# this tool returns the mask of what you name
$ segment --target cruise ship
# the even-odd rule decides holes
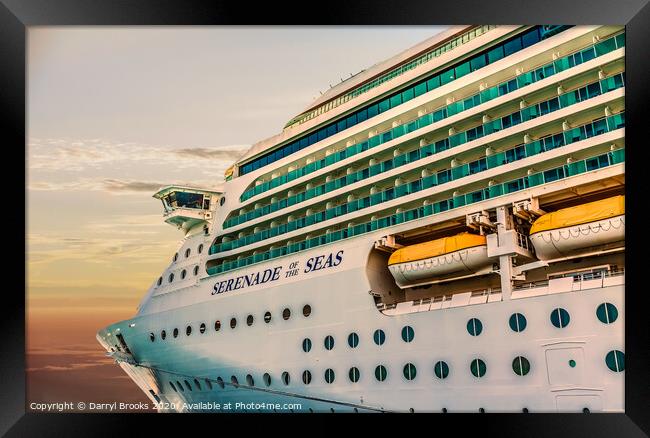
[[[255,144],[208,188],[167,186],[153,195],[163,203],[163,221],[179,229],[183,237],[163,274],[154,279],[132,318],[101,328],[96,337],[108,354],[146,395],[159,412],[477,412],[624,412],[625,157],[625,29],[621,26],[540,26],[473,25],[452,27],[333,86],[271,137]]]

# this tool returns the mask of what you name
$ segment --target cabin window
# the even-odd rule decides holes
[[[333,370],[328,368],[325,372],[325,381],[329,384],[333,383],[335,379],[335,374]]]
[[[618,311],[615,305],[608,303],[602,303],[597,307],[596,312],[596,316],[601,322],[605,324],[609,324],[615,322],[618,317]]]
[[[225,385],[223,380],[220,376],[216,379],[218,386],[222,389],[224,389]]]
[[[171,283],[173,282],[174,278],[174,273],[171,273],[168,278],[168,282]]]
[[[215,331],[219,331],[221,327],[221,323],[218,319],[217,321],[215,321],[214,327]]]
[[[230,325],[231,329],[235,329],[235,328],[237,324],[237,322],[236,318],[232,317],[230,321]]]
[[[149,336],[150,337],[150,341],[153,342],[155,341],[155,336],[153,332],[151,332]]]
[[[166,339],[166,332],[167,331],[163,330],[161,332],[161,339],[164,340]]]
[[[530,363],[527,358],[522,356],[518,356],[512,361],[512,366],[513,370],[517,375],[522,376],[527,375],[530,370]]]
[[[187,248],[185,252],[185,257],[188,258],[189,258],[189,257],[191,253],[191,249],[189,248]]]
[[[348,337],[348,343],[351,348],[355,348],[358,346],[359,342],[359,337],[356,333],[352,332],[354,333],[350,333]]]
[[[434,366],[434,373],[438,379],[444,379],[448,377],[449,373],[449,367],[447,363],[443,361],[438,361]]]
[[[238,381],[237,377],[233,375],[232,377],[231,375],[231,383],[236,387],[238,387]]]
[[[161,286],[163,280],[162,277],[159,277],[158,281],[157,282],[157,286]]]
[[[333,337],[330,335],[329,335],[325,338],[324,343],[324,345],[327,350],[332,350],[334,347],[335,342]]]
[[[381,365],[380,365],[375,368],[375,376],[378,381],[382,382],[386,380],[387,376],[387,370],[385,366]]]
[[[272,380],[270,375],[269,373],[265,373],[263,376],[263,380],[265,384],[267,387],[271,385]]]
[[[199,379],[194,379],[194,383],[196,388],[200,391],[202,389],[200,384],[198,380]]]
[[[173,262],[176,262],[178,258],[178,253],[175,253],[174,257],[173,258]]]
[[[264,322],[268,324],[271,321],[272,317],[272,316],[271,312],[267,311],[264,315]]]
[[[618,350],[613,350],[608,352],[605,358],[606,366],[612,371],[616,372],[620,372],[624,371],[625,367],[625,357],[624,353]]]
[[[311,313],[312,310],[310,305],[305,305],[303,308],[303,316],[305,317],[309,317]]]
[[[359,381],[360,375],[359,369],[356,367],[352,367],[349,371],[349,378],[351,382],[355,383]]]
[[[401,333],[403,341],[409,343],[413,341],[414,337],[414,330],[412,327],[408,326],[404,326]]]
[[[527,321],[524,315],[520,313],[516,313],[512,314],[509,320],[509,325],[512,330],[516,332],[521,332],[525,329],[527,325]]]
[[[246,377],[246,381],[249,387],[250,386],[254,386],[254,379],[251,374],[248,374]]]
[[[467,326],[467,330],[471,336],[476,336],[480,335],[483,329],[482,324],[480,320],[476,318],[472,318],[468,321]]]
[[[289,308],[285,308],[283,311],[282,315],[284,320],[288,320],[290,317],[291,316],[291,312]]]
[[[471,372],[475,377],[480,378],[484,376],[486,372],[486,365],[484,361],[480,359],[477,358],[472,360],[470,367]]]
[[[197,249],[197,251],[200,255],[202,253],[204,245],[202,244],[200,244]]]
[[[174,328],[173,333],[173,337],[176,338],[178,337],[179,332],[178,328]]]
[[[310,371],[306,370],[302,372],[302,380],[305,385],[311,384],[310,383],[312,378],[311,373]]]
[[[205,333],[206,329],[206,325],[205,323],[201,323],[199,329],[201,334]]]
[[[199,271],[199,267],[198,265],[194,267],[193,271],[193,275],[196,276],[197,276]]]
[[[186,278],[187,273],[186,269],[183,269],[181,273],[181,278],[184,279]]]
[[[373,337],[373,339],[376,345],[380,346],[384,344],[386,337],[384,331],[380,329],[378,329],[374,332]]]
[[[192,332],[192,328],[189,324],[186,328],[186,336],[190,336]]]
[[[550,319],[553,325],[558,328],[563,328],[567,326],[570,322],[570,315],[565,309],[561,308],[557,308],[552,311],[550,315]]]
[[[288,386],[290,382],[290,376],[288,372],[286,371],[284,371],[281,376],[281,379],[285,386]]]
[[[311,340],[309,338],[305,338],[302,343],[302,348],[304,352],[308,352],[311,350],[312,344]]]
[[[248,326],[252,326],[254,322],[254,318],[252,314],[251,316],[250,313],[247,317],[247,324]]]
[[[403,371],[403,373],[404,377],[408,380],[413,380],[416,376],[416,368],[412,363],[408,363],[404,366]]]

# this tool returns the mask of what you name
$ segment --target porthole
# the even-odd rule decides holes
[[[193,275],[196,276],[198,275],[199,271],[199,267],[198,265],[193,268]]]
[[[324,345],[327,350],[332,350],[334,347],[334,338],[330,335],[328,335],[324,340]]]
[[[618,311],[615,305],[608,303],[602,303],[597,307],[596,312],[596,316],[601,322],[605,324],[609,324],[615,322],[618,317]]]
[[[358,382],[360,375],[359,369],[356,367],[352,367],[349,371],[349,377],[350,381],[354,383]]]
[[[413,341],[414,337],[414,329],[410,326],[403,326],[401,334],[403,341],[409,343]]]
[[[187,380],[184,380],[185,387],[190,391],[192,391],[192,388],[190,384]]]
[[[311,306],[309,305],[305,305],[303,308],[303,316],[305,317],[309,317],[312,311]]]
[[[471,318],[467,323],[467,330],[471,336],[476,336],[480,335],[483,329],[482,324],[480,320],[476,318]]]
[[[570,315],[565,309],[561,308],[557,308],[552,311],[550,315],[550,319],[553,325],[558,328],[564,328],[569,324],[570,320]]]
[[[608,352],[605,358],[606,365],[611,371],[618,372],[624,371],[625,367],[625,354],[618,350],[613,350]]]
[[[202,253],[204,246],[203,244],[200,244],[197,249],[197,251],[200,255]]]
[[[178,253],[175,253],[174,257],[173,258],[173,262],[176,262],[178,259]]]
[[[177,388],[180,389],[181,392],[184,392],[185,390],[183,386],[180,382],[180,381],[175,382],[177,383]]]
[[[166,332],[167,331],[163,330],[161,332],[161,339],[164,340],[166,339]]]
[[[359,344],[359,337],[356,333],[352,332],[354,333],[350,333],[348,337],[348,343],[351,348],[356,348]]]
[[[270,375],[269,373],[265,373],[263,376],[263,379],[264,383],[267,387],[271,385],[272,380]]]
[[[512,330],[516,332],[520,332],[524,331],[527,325],[527,321],[524,315],[520,313],[515,313],[510,316],[509,321],[509,325]]]
[[[444,379],[448,377],[449,373],[449,367],[447,363],[443,361],[438,361],[434,366],[434,373],[438,379]]]
[[[174,278],[174,273],[170,273],[169,277],[168,278],[168,282],[171,283],[173,282]]]
[[[189,248],[187,248],[185,252],[185,257],[188,258],[189,258],[189,257],[191,253],[191,249]]]
[[[230,321],[230,325],[231,329],[234,329],[236,327],[237,323],[237,322],[236,318],[232,317]]]
[[[271,312],[267,311],[264,315],[264,322],[268,324],[269,323],[270,323],[272,319],[272,316]]]
[[[155,336],[153,332],[152,331],[149,335],[150,341],[153,342],[155,341]]]
[[[382,365],[378,365],[375,369],[375,376],[378,381],[382,382],[386,380],[387,376],[387,371],[386,367]]]
[[[383,345],[385,341],[386,337],[384,331],[380,329],[378,329],[374,332],[373,337],[373,339],[376,345]]]
[[[178,337],[179,332],[178,328],[174,328],[173,333],[173,337],[176,338]]]
[[[407,363],[404,367],[403,369],[403,373],[404,377],[408,380],[413,380],[416,376],[416,367],[411,363]]]
[[[232,377],[231,375],[231,382],[233,385],[233,386],[237,387],[239,386],[237,377],[233,375]]]
[[[522,356],[518,356],[513,360],[512,365],[513,370],[518,376],[523,376],[529,373],[530,369],[530,363],[527,358]]]
[[[335,379],[335,374],[333,370],[328,368],[325,372],[324,378],[325,376],[325,381],[329,384],[333,383]]]
[[[159,277],[158,281],[157,282],[157,286],[161,286],[163,280],[162,277]]]
[[[220,376],[216,379],[218,386],[222,389],[224,389],[225,385],[223,380]]]
[[[186,278],[187,274],[186,268],[185,270],[184,268],[181,272],[181,278],[184,279]]]
[[[192,328],[189,324],[186,328],[186,335],[189,336],[190,336],[192,332]]]
[[[312,378],[311,373],[310,371],[306,370],[302,372],[302,380],[305,385],[311,384],[310,383]]]
[[[200,391],[202,389],[199,381],[197,380],[199,379],[194,379],[194,383],[196,388]]]
[[[178,392],[174,384],[172,384],[174,383],[170,381],[169,383],[174,392]]]
[[[252,326],[254,322],[254,318],[252,314],[251,316],[250,313],[247,317],[247,324],[248,326]]]
[[[212,382],[208,379],[206,377],[205,381],[206,385],[210,391],[211,389],[212,391],[213,387]]]
[[[475,377],[480,378],[484,376],[486,372],[486,365],[484,361],[480,359],[476,358],[478,359],[473,359],[470,365],[470,368],[471,372]]]
[[[281,376],[281,379],[285,386],[288,386],[290,382],[290,376],[288,372],[286,371],[284,371]]]
[[[223,198],[220,198],[220,206],[223,206],[225,202],[225,197],[221,197]]]
[[[304,352],[308,352],[311,350],[312,344],[311,340],[309,338],[305,338],[302,343],[302,347]]]
[[[204,334],[206,330],[206,325],[205,323],[201,323],[200,326],[199,330],[201,334]]]
[[[249,373],[246,377],[246,379],[247,385],[253,387],[254,385],[254,379],[252,375],[250,374]]]
[[[282,313],[282,316],[284,320],[288,320],[290,318],[291,314],[291,312],[289,308],[285,308]]]
[[[214,326],[215,331],[219,331],[221,327],[221,322],[218,320],[216,320]]]

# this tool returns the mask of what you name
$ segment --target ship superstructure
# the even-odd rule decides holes
[[[152,284],[134,317],[100,330],[98,340],[161,411],[314,411],[541,412],[624,411],[624,279],[625,33],[621,26],[489,26],[456,26],[354,76],[331,89],[289,121],[280,134],[255,144],[227,171],[221,188],[209,190],[170,185],[154,195],[164,203],[165,221],[182,230],[184,238],[166,271]]]

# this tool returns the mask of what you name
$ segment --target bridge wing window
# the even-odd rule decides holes
[[[172,208],[188,208],[203,209],[205,204],[209,209],[209,200],[204,204],[204,194],[181,192],[172,192],[163,198],[164,204]]]

